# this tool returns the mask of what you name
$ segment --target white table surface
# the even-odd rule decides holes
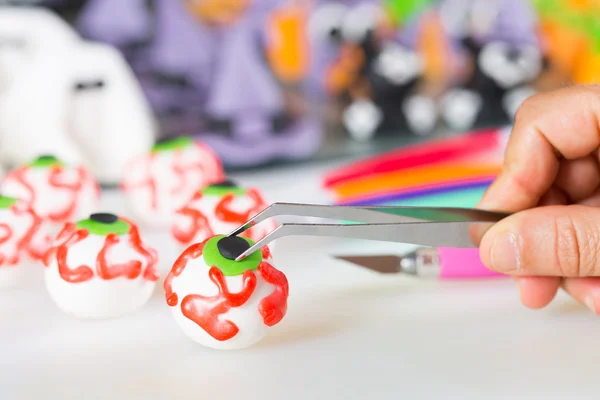
[[[290,282],[289,310],[285,319],[258,345],[241,351],[219,351],[201,347],[185,337],[173,321],[159,286],[153,299],[140,311],[118,319],[92,322],[76,320],[58,311],[37,279],[26,287],[0,292],[0,399],[262,399],[600,399],[600,320],[561,293],[549,308],[531,312],[520,305],[515,287],[510,280],[451,282],[424,281],[404,276],[380,276],[332,259],[331,253],[389,251],[403,252],[408,247],[368,242],[299,238],[282,238],[275,248],[276,266],[285,272]],[[241,183],[261,186],[270,201],[326,202],[329,198],[320,190],[318,176],[328,165],[233,176]],[[109,211],[122,212],[119,195],[108,193],[104,203]],[[163,269],[169,267],[169,253],[163,250]],[[151,241],[161,243],[162,236],[154,234]]]

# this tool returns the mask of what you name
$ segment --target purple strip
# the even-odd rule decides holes
[[[366,206],[397,201],[410,199],[423,196],[440,194],[442,193],[459,190],[482,188],[489,186],[493,181],[493,179],[486,179],[473,182],[455,184],[440,186],[412,191],[408,192],[404,192],[382,196],[368,198],[364,198],[360,200],[336,203],[339,205],[354,206]]]

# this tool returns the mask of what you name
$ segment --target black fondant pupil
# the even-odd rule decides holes
[[[227,179],[220,182],[212,184],[211,186],[216,187],[227,187],[231,188],[232,187],[237,187],[237,184],[231,180]]]
[[[220,254],[225,258],[230,260],[234,260],[245,251],[250,248],[250,244],[244,239],[235,235],[230,237],[225,237],[221,239],[217,242],[217,247]]]
[[[116,215],[108,213],[95,213],[90,216],[90,219],[96,222],[102,223],[105,224],[110,224],[115,222],[119,219]]]

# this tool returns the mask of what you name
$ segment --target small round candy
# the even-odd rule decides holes
[[[41,156],[32,162],[9,172],[4,179],[1,188],[2,194],[23,200],[43,221],[42,225],[32,240],[32,250],[35,257],[40,260],[50,244],[51,239],[66,222],[77,220],[84,217],[94,210],[100,200],[100,189],[98,184],[90,173],[82,166],[68,166],[54,156]]]
[[[200,243],[194,244],[184,251],[174,264],[164,283],[166,302],[171,307],[174,318],[185,334],[195,341],[205,346],[217,349],[238,349],[248,347],[260,341],[266,334],[269,328],[280,322],[286,314],[289,289],[286,276],[272,265],[272,259],[267,246],[240,261],[235,261],[236,257],[251,246],[254,242],[248,238],[236,237],[227,237],[219,235]]]
[[[0,287],[16,286],[24,278],[27,265],[31,260],[30,247],[32,239],[41,225],[41,220],[34,212],[34,211],[23,202],[11,197],[0,196]]]
[[[228,234],[245,223],[257,214],[267,208],[267,204],[258,190],[251,188],[247,189],[240,187],[230,180],[226,180],[206,187],[195,194],[191,201],[177,212],[171,230],[172,237],[185,248],[194,243],[198,243],[215,235]],[[272,218],[245,231],[243,235],[256,242],[276,228],[276,223]]]
[[[131,210],[137,221],[148,227],[161,228],[170,226],[175,212],[189,201],[198,189],[216,181],[223,179],[224,174],[220,160],[211,149],[199,142],[187,137],[175,138],[157,143],[148,155],[134,159],[126,172],[121,186],[128,199]]]
[[[45,277],[46,287],[53,301],[65,312],[80,318],[105,318],[116,317],[134,311],[146,303],[154,290],[159,277],[155,268],[158,260],[156,251],[142,242],[136,225],[129,221],[111,214],[92,214],[89,218],[75,223],[67,223],[46,255],[46,263]]]

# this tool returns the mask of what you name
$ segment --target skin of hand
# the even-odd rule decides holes
[[[479,245],[481,260],[488,268],[514,277],[519,287],[521,300],[525,306],[536,309],[547,307],[561,287],[580,303],[584,304],[596,314],[600,313],[600,85],[570,87],[535,95],[526,100],[518,110],[505,153],[502,171],[478,204],[478,208],[514,213],[490,227],[474,232],[474,240]]]

